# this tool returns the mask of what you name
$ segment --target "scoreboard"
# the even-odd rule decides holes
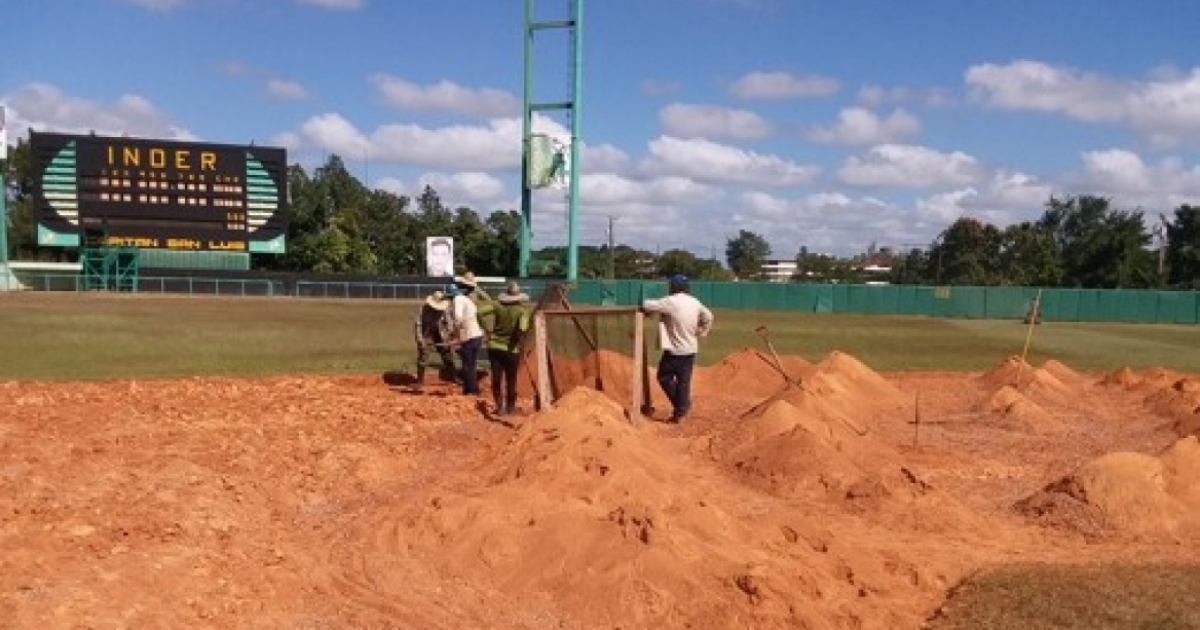
[[[35,162],[34,209],[38,245],[55,246],[103,245],[141,248],[285,254],[288,208],[286,152],[280,148],[31,132],[31,146]]]

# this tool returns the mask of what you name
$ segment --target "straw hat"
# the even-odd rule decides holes
[[[498,301],[503,304],[513,304],[528,301],[528,295],[522,292],[520,286],[515,282],[510,282],[503,293],[498,296]]]
[[[477,281],[474,274],[468,270],[463,276],[455,277],[454,282],[458,285],[473,288],[477,287]]]
[[[440,290],[436,290],[426,298],[425,303],[428,306],[436,310],[445,310],[448,305],[446,299],[446,294]]]

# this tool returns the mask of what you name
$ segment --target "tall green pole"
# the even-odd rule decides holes
[[[526,0],[525,5],[524,48],[524,94],[522,144],[520,248],[519,263],[519,278],[528,278],[531,246],[532,193],[529,183],[529,142],[532,124],[531,100],[532,96],[532,41],[534,30],[532,24],[534,8],[534,0]]]
[[[574,9],[570,20],[534,22],[534,0],[525,0],[524,61],[525,65],[522,152],[522,173],[521,194],[522,214],[520,272],[521,277],[527,277],[531,236],[532,194],[530,182],[530,155],[533,112],[547,110],[569,110],[571,115],[569,160],[570,164],[568,198],[568,243],[567,280],[573,282],[578,279],[578,224],[580,157],[580,110],[582,83],[582,22],[583,0],[572,0]],[[573,42],[571,65],[572,70],[571,97],[569,101],[538,103],[532,103],[533,34],[539,29],[571,29]]]
[[[574,0],[573,33],[573,86],[571,98],[571,128],[568,221],[569,234],[568,239],[568,282],[575,282],[578,278],[578,230],[580,155],[580,127],[582,114],[580,105],[582,100],[582,44],[583,36],[582,21],[584,0]]]

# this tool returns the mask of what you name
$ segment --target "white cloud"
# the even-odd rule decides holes
[[[522,103],[518,98],[507,92],[491,88],[475,89],[466,88],[445,79],[431,86],[422,86],[387,74],[378,74],[370,78],[371,82],[387,104],[398,109],[425,111],[443,111],[482,117],[519,117],[522,111]]]
[[[480,172],[456,172],[454,173],[426,173],[420,177],[417,191],[423,190],[426,185],[435,189],[442,198],[448,200],[455,200],[455,205],[465,205],[471,207],[482,205],[489,206],[504,198],[508,194],[503,181],[489,174]],[[486,218],[487,212],[481,212],[481,218]]]
[[[1101,150],[1082,154],[1083,172],[1073,178],[1077,190],[1112,198],[1116,207],[1129,206],[1155,212],[1174,209],[1183,204],[1195,205],[1200,197],[1200,166],[1187,166],[1177,158],[1168,158],[1155,163],[1148,163],[1136,154],[1122,149]]]
[[[921,125],[918,119],[904,110],[896,110],[884,119],[868,109],[855,107],[844,109],[839,113],[838,121],[833,125],[815,128],[807,135],[810,139],[821,143],[845,145],[861,145],[893,142],[920,132]]]
[[[992,106],[1007,109],[1027,109],[1064,114],[1088,122],[1111,122],[1121,118],[1124,107],[1124,95],[1128,86],[1095,74],[1084,73],[1071,69],[1057,68],[1041,62],[1023,60],[1006,65],[984,64],[967,69],[966,80],[974,99]]]
[[[585,174],[581,180],[581,199],[590,206],[659,205],[683,205],[716,201],[721,195],[720,189],[685,177],[664,177],[645,180],[635,180],[618,174],[601,172],[592,174]]]
[[[789,186],[810,182],[817,174],[819,169],[809,166],[803,166],[777,156],[765,155],[728,146],[701,139],[683,139],[662,135],[648,145],[648,156],[641,166],[646,172],[657,175],[676,175],[693,178],[702,181],[750,184],[774,186]]]
[[[750,111],[715,106],[693,105],[675,103],[662,108],[659,113],[659,119],[664,131],[668,135],[687,138],[700,137],[727,137],[741,139],[754,139],[769,136],[772,132],[772,125],[760,116]]]
[[[930,106],[945,106],[955,103],[955,97],[946,88],[928,88],[922,89],[907,87],[886,87],[875,85],[864,85],[859,89],[857,100],[864,105],[875,107],[891,103],[915,103]]]
[[[910,145],[887,144],[874,147],[865,156],[848,158],[838,173],[840,180],[850,185],[865,186],[907,188],[924,188],[936,186],[951,186],[971,183],[979,177],[979,166],[974,158],[962,152],[942,153],[925,147]]]
[[[798,76],[785,72],[753,72],[740,77],[731,84],[730,91],[734,96],[743,99],[785,99],[807,97],[820,97],[834,95],[839,90],[839,83],[834,79],[817,76]]]
[[[727,230],[746,229],[764,236],[771,245],[773,258],[794,258],[803,246],[811,253],[832,253],[863,252],[872,244],[885,245],[925,241],[919,240],[925,227],[914,222],[908,212],[899,207],[871,197],[851,198],[840,192],[821,192],[798,198],[779,197],[758,191],[748,191],[742,194]]]
[[[290,80],[278,78],[272,78],[267,80],[266,86],[268,94],[275,98],[282,100],[305,100],[308,96],[307,90],[300,83]]]
[[[459,125],[430,129],[410,124],[383,125],[367,136],[338,113],[326,113],[311,118],[301,125],[300,135],[309,144],[348,158],[368,157],[372,162],[387,162],[404,165],[458,168],[466,170],[517,170],[520,164],[521,130],[520,120],[500,119],[492,121],[486,126],[471,126]]]
[[[1016,110],[1031,110],[1061,114],[1084,122],[1126,125],[1149,139],[1155,146],[1168,147],[1183,144],[1200,145],[1200,69],[1194,69],[1190,74],[1158,77],[1146,82],[1123,81],[1067,68],[1060,68],[1033,61],[1021,61],[1006,65],[987,64],[971,67],[966,74],[966,81],[975,100],[993,107]]]
[[[7,125],[14,136],[24,135],[27,129],[68,133],[91,133],[114,136],[118,135],[185,140],[196,139],[191,132],[179,126],[147,99],[137,95],[125,95],[110,104],[66,95],[53,85],[34,83],[22,86],[6,100],[9,117]]]

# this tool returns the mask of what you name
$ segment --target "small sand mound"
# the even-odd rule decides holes
[[[787,386],[787,380],[775,365],[774,358],[756,350],[746,348],[727,356],[712,367],[696,369],[696,379],[698,391],[714,390],[749,398],[761,398],[769,396]],[[800,381],[801,377],[812,365],[800,357],[790,356],[780,356],[779,360],[783,370],[795,380]]]
[[[1057,420],[1041,406],[1010,386],[1006,385],[997,390],[993,395],[978,405],[976,410],[991,414],[1000,420],[1004,424],[1013,426],[1017,428],[1039,431],[1056,431],[1062,429],[1062,423]]]
[[[1193,435],[1200,426],[1200,379],[1192,378],[1180,378],[1168,387],[1161,388],[1148,394],[1143,402],[1156,413],[1175,422],[1175,431],[1181,436]]]
[[[1048,360],[1043,365],[1042,369],[1052,375],[1064,384],[1070,386],[1082,386],[1089,383],[1089,378],[1079,373],[1062,363],[1056,360]]]
[[[1106,374],[1100,380],[1102,385],[1115,386],[1130,388],[1139,384],[1141,380],[1133,370],[1127,366],[1123,366]]]
[[[738,471],[774,491],[787,495],[818,493],[842,493],[865,476],[864,471],[844,452],[845,442],[838,439],[835,430],[824,421],[803,413],[786,400],[774,400],[761,410],[756,417],[743,419],[749,436],[728,452],[727,456]]]
[[[1176,443],[1160,457],[1130,452],[1109,453],[1086,463],[1074,474],[1052,484],[1017,505],[1018,511],[1053,522],[1056,516],[1079,529],[1085,529],[1098,523],[1107,528],[1153,538],[1165,537],[1178,540],[1197,536],[1196,527],[1200,525],[1200,446],[1193,436]],[[1071,522],[1060,517],[1069,512],[1092,522]]]
[[[1054,403],[1062,403],[1076,397],[1069,387],[1051,373],[1043,369],[1037,369],[1030,374],[1027,381],[1023,381],[1022,388],[1027,396]]]
[[[980,376],[981,380],[990,385],[998,387],[1005,386],[1012,386],[1017,387],[1022,386],[1029,381],[1034,369],[1019,356],[1013,355],[1008,357],[991,370]]]

